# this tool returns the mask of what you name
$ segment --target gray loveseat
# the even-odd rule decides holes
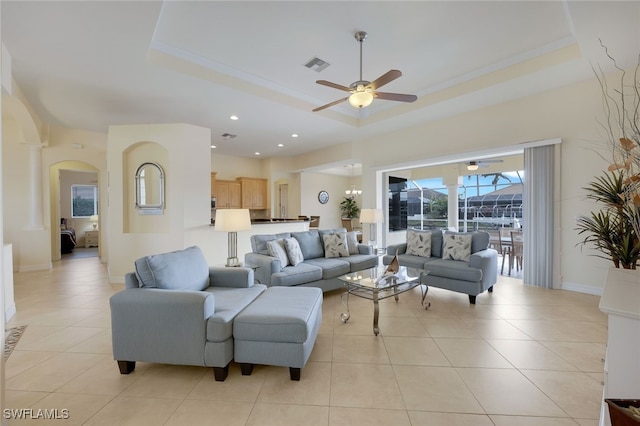
[[[255,277],[259,282],[268,286],[307,286],[318,287],[325,291],[335,290],[343,286],[338,277],[348,273],[372,268],[378,266],[378,257],[372,254],[369,246],[362,244],[358,244],[354,233],[348,233],[344,227],[335,229],[313,230],[308,231],[263,235],[255,235],[251,237],[252,252],[245,254],[244,259],[247,266],[255,267]],[[270,255],[268,244],[271,241],[287,239],[294,238],[300,247],[303,260],[294,266],[282,266],[287,260]],[[331,251],[325,251],[325,236],[346,234],[348,255],[337,257],[327,257],[334,255]]]
[[[426,280],[428,285],[453,291],[468,294],[470,303],[475,304],[476,296],[487,290],[492,293],[493,286],[497,281],[497,251],[488,248],[490,235],[486,232],[454,233],[447,231],[443,233],[439,230],[429,231],[407,230],[407,243],[387,246],[387,254],[383,259],[383,264],[389,264],[397,252],[400,265],[424,269],[429,271]],[[463,248],[470,251],[470,256],[467,251],[468,260],[452,260],[457,257],[450,244],[445,254],[443,248],[445,236],[448,236],[448,241],[465,239],[468,243],[470,238],[470,247]],[[425,241],[430,244],[430,248],[423,245]],[[414,253],[429,254],[429,256],[419,255]]]
[[[242,268],[209,267],[199,247],[190,247],[184,250],[144,257],[135,261],[136,272],[126,274],[124,290],[113,295],[110,300],[112,331],[113,354],[122,374],[128,374],[135,370],[135,361],[213,367],[215,381],[223,381],[227,376],[229,363],[234,358],[233,319],[267,289],[265,285],[254,284],[254,270]]]

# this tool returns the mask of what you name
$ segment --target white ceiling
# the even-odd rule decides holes
[[[411,2],[321,1],[275,2],[217,1],[136,1],[1,1],[2,40],[11,55],[14,78],[41,119],[55,125],[107,133],[108,125],[181,122],[212,128],[212,142],[220,154],[253,157],[257,151],[264,157],[296,155],[331,145],[358,140],[593,77],[591,63],[606,63],[597,38],[602,38],[620,62],[634,59],[639,51],[640,2],[482,1],[457,2],[415,1]],[[344,92],[314,83],[319,78],[347,86],[359,78],[359,49],[353,35],[358,29],[369,32],[364,45],[363,78],[371,81],[391,69],[401,69],[403,76],[384,87],[383,91],[416,94],[419,100],[410,104],[380,100],[363,110],[356,110],[345,103],[314,114],[313,108],[344,97]],[[316,56],[332,64],[320,73],[305,67],[304,63]],[[224,140],[222,133],[237,134],[236,138]],[[236,122],[229,119],[232,113],[240,117]]]

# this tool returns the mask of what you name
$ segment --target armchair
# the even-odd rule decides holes
[[[215,381],[224,381],[228,373],[228,366],[235,354],[232,333],[234,317],[265,290],[266,286],[254,283],[253,270],[248,268],[209,267],[199,247],[190,247],[184,250],[144,257],[135,262],[136,273],[126,273],[124,290],[112,296],[110,300],[112,328],[113,358],[117,361],[121,374],[128,374],[134,371],[136,361],[170,364],[213,367]]]

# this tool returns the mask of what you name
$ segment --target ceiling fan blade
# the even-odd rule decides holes
[[[413,95],[393,93],[379,92],[375,92],[375,96],[380,99],[396,101],[407,102],[413,102],[417,100],[417,96]]]
[[[312,110],[313,112],[317,112],[333,106],[348,100],[348,97],[344,97],[346,98],[343,98],[325,105],[318,107]]]
[[[317,80],[316,83],[322,85],[326,86],[340,90],[346,91],[348,92],[352,90],[348,87],[334,83],[324,80]]]
[[[401,71],[397,70],[391,70],[374,80],[370,85],[374,90],[402,76]]]

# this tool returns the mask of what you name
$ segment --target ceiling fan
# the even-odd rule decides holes
[[[391,70],[371,82],[362,79],[362,49],[363,43],[367,35],[365,31],[359,31],[354,34],[355,39],[360,43],[360,80],[351,83],[349,87],[323,80],[317,80],[316,83],[322,85],[334,88],[351,93],[349,96],[319,107],[314,109],[313,112],[320,111],[348,100],[351,105],[357,108],[364,108],[371,104],[374,98],[396,101],[407,102],[413,102],[417,99],[416,95],[380,92],[376,90],[403,75],[400,70]]]
[[[472,171],[478,170],[479,167],[487,167],[489,164],[494,163],[501,163],[504,161],[500,159],[489,159],[487,160],[470,161],[466,163],[467,169],[467,170]]]

